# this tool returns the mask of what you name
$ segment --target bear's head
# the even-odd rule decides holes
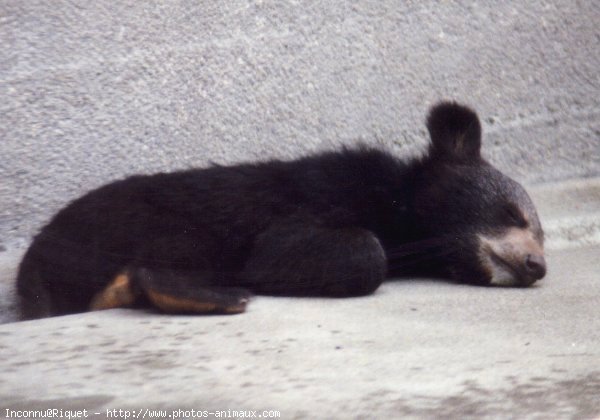
[[[546,270],[543,247],[543,232],[533,203],[522,186],[493,167],[481,155],[481,126],[477,115],[467,107],[453,103],[445,102],[433,107],[428,117],[427,125],[431,138],[429,154],[423,161],[417,182],[414,210],[418,225],[423,227],[426,237],[440,239],[444,244],[443,263],[448,275],[458,281],[479,284],[506,286],[528,286],[545,276]]]

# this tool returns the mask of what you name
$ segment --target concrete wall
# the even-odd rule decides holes
[[[471,104],[480,112],[486,133],[484,154],[494,163],[523,182],[533,183],[600,174],[600,30],[600,3],[592,1],[463,2],[368,0],[351,2],[248,1],[83,1],[1,0],[0,9],[0,249],[24,242],[65,202],[94,187],[127,174],[198,166],[213,161],[224,163],[271,157],[288,157],[362,140],[383,143],[399,153],[414,153],[426,143],[423,119],[428,107],[441,98],[452,98]]]

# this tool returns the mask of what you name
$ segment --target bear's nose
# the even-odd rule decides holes
[[[525,261],[525,268],[527,273],[531,278],[536,280],[544,277],[546,273],[546,263],[543,255],[528,254]]]

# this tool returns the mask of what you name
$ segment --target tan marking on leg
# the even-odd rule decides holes
[[[243,313],[245,311],[247,302],[244,302],[237,305],[232,305],[224,308],[224,313],[231,314]]]
[[[196,301],[189,299],[175,297],[156,292],[148,289],[146,292],[151,302],[160,309],[165,312],[174,313],[190,312],[203,313],[212,312],[217,308],[216,304],[208,302]]]
[[[137,298],[131,289],[129,276],[125,273],[121,273],[102,291],[96,294],[92,300],[89,309],[93,311],[100,310],[123,307],[132,305]]]
[[[210,313],[214,312],[232,314],[244,312],[246,306],[247,300],[230,306],[218,306],[216,303],[175,297],[156,292],[157,291],[147,290],[146,292],[149,299],[154,305],[163,311],[169,313]]]

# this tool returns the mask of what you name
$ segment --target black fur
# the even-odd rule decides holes
[[[473,234],[512,224],[495,210],[518,196],[518,185],[498,172],[479,156],[481,127],[474,112],[455,103],[442,103],[432,110],[427,121],[433,144],[427,157],[403,161],[385,152],[365,147],[321,154],[287,162],[277,161],[131,177],[94,190],[62,209],[35,239],[21,263],[17,283],[26,318],[86,311],[92,298],[125,268],[134,274],[141,270],[170,273],[157,277],[166,283],[176,274],[189,288],[242,287],[255,293],[285,295],[358,296],[373,292],[388,275],[418,274],[455,275],[460,282],[485,283],[487,274],[476,263]]]
[[[432,155],[452,159],[459,161],[466,161],[475,159],[479,156],[481,144],[481,127],[477,115],[471,109],[451,103],[442,103],[431,110],[427,120],[427,126],[431,139],[431,145],[430,150]]]

